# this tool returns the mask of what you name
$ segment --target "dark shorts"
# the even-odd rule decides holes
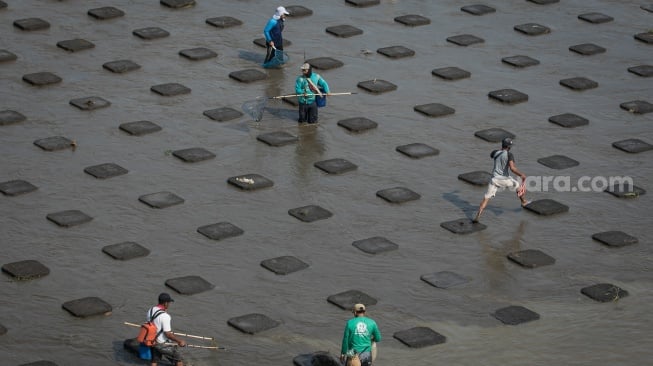
[[[157,344],[152,349],[152,363],[157,363],[164,358],[168,359],[174,363],[181,361],[183,361],[183,357],[179,347],[175,345],[171,345]]]

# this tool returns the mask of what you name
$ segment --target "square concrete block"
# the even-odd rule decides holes
[[[357,166],[345,159],[335,158],[314,163],[314,166],[329,174],[341,174],[350,171],[356,170]]]
[[[595,44],[590,43],[586,43],[584,44],[575,45],[568,48],[570,49],[570,50],[579,54],[584,55],[593,55],[606,52],[606,49],[602,47]]]
[[[592,235],[592,239],[596,240],[602,243],[607,246],[612,247],[621,247],[638,243],[638,239],[621,231],[606,231],[598,233]]]
[[[320,220],[326,219],[334,215],[331,212],[319,206],[315,205],[309,205],[288,210],[288,214],[304,222],[312,222]]]
[[[458,175],[458,179],[462,180],[468,183],[479,186],[487,186],[490,181],[492,176],[489,172],[483,171],[472,171],[474,172],[463,173]]]
[[[74,142],[65,137],[59,136],[50,137],[36,140],[32,143],[37,146],[46,151],[55,151],[70,148],[74,146]]]
[[[413,56],[415,55],[415,51],[403,46],[392,46],[388,47],[385,47],[377,49],[377,53],[381,54],[390,58],[394,58],[395,59]]]
[[[259,70],[255,69],[245,69],[247,70],[242,70],[229,73],[229,77],[243,83],[249,83],[257,81],[266,79],[268,75]]]
[[[496,143],[500,142],[507,137],[513,139],[517,136],[512,133],[501,128],[490,128],[483,130],[477,131],[473,134],[477,137],[489,142]]]
[[[627,139],[625,140],[617,141],[612,143],[612,146],[626,152],[631,153],[638,153],[648,151],[653,149],[653,145],[639,139]]]
[[[553,169],[557,169],[557,170],[570,168],[571,167],[578,166],[580,163],[577,161],[568,157],[561,155],[554,155],[536,160],[541,164]]]
[[[614,18],[605,14],[596,12],[589,12],[591,13],[586,13],[578,15],[578,19],[584,20],[584,21],[595,24],[599,24],[609,22],[614,20]]]
[[[451,43],[453,43],[460,46],[469,46],[474,44],[483,43],[484,43],[484,39],[475,36],[470,34],[462,34],[464,35],[459,35],[448,37],[446,40]]]
[[[140,196],[138,200],[153,208],[159,208],[159,209],[168,207],[184,203],[184,199],[178,196],[171,192],[164,191]]]
[[[418,26],[427,25],[431,23],[430,19],[426,17],[420,15],[414,14],[409,14],[407,15],[399,16],[394,18],[394,21],[403,24],[407,26]]]
[[[85,223],[90,222],[93,218],[82,212],[78,210],[67,210],[54,213],[51,213],[46,216],[47,219],[62,227],[70,227],[78,225]]]
[[[338,121],[337,125],[342,127],[346,129],[351,132],[357,133],[365,131],[372,129],[377,128],[378,124],[376,122],[364,117],[353,117],[355,118],[350,118]]]
[[[326,32],[335,36],[343,38],[347,38],[358,35],[363,34],[363,30],[350,25],[339,25],[337,26],[331,26],[326,28]]]
[[[462,285],[470,282],[470,279],[454,272],[446,271],[441,271],[422,275],[420,278],[423,281],[435,287],[445,289],[453,287]]]
[[[355,241],[351,244],[363,252],[370,254],[377,254],[388,251],[396,250],[398,247],[398,245],[384,237],[377,236],[361,240]]]
[[[492,314],[495,318],[508,325],[516,325],[540,319],[540,315],[524,307],[520,306],[509,306],[497,310]]]
[[[514,26],[514,30],[522,33],[528,35],[533,36],[550,33],[550,28],[536,23],[527,23],[523,24]]]
[[[312,10],[300,5],[289,5],[291,6],[286,6],[286,10],[291,14],[289,16],[293,18],[297,18],[302,17],[309,16],[313,14]]]
[[[201,47],[197,47],[199,48],[185,49],[180,51],[179,54],[182,56],[194,61],[218,57],[217,53],[207,48]]]
[[[585,118],[575,114],[571,113],[566,113],[562,114],[553,116],[548,119],[549,121],[558,125],[562,127],[569,128],[573,128],[589,124],[589,120]]]
[[[543,199],[534,201],[523,207],[539,215],[546,216],[558,214],[568,212],[569,207],[554,200],[550,199]]]
[[[40,361],[32,362],[19,365],[17,366],[58,366],[57,364],[51,361],[42,360]]]
[[[215,109],[209,110],[203,112],[204,115],[214,120],[219,122],[223,122],[231,120],[242,117],[243,113],[239,111],[229,107],[223,107]]]
[[[25,116],[18,112],[11,110],[3,110],[1,111],[0,112],[0,126],[8,125],[13,124],[19,123],[25,120],[26,118]]]
[[[206,19],[206,23],[215,27],[220,28],[228,28],[242,25],[243,23],[242,21],[236,18],[228,16],[222,16],[216,17]]]
[[[455,112],[455,109],[440,103],[431,103],[429,104],[418,105],[414,107],[414,110],[420,113],[429,117],[440,117],[456,113]]]
[[[94,96],[89,96],[91,97],[78,98],[70,100],[69,103],[74,106],[82,110],[89,111],[107,107],[111,105],[111,103],[103,98]]]
[[[536,65],[541,64],[539,60],[523,55],[517,55],[515,56],[506,57],[502,58],[502,62],[506,63],[512,66],[522,68]]]
[[[20,19],[13,22],[13,25],[18,28],[25,31],[33,31],[42,30],[50,28],[50,24],[46,21],[40,18],[27,18],[23,19]]]
[[[12,277],[17,280],[29,280],[45,276],[50,273],[50,269],[38,261],[34,260],[24,260],[22,261],[15,262],[4,264],[2,267],[2,271],[6,273]]]
[[[653,12],[653,3],[651,4],[645,4],[640,6],[640,8],[644,10],[649,12]]]
[[[636,114],[644,114],[648,113],[653,112],[653,104],[646,101],[638,100],[626,102],[620,104],[621,108],[629,112]]]
[[[103,64],[103,68],[104,68],[114,73],[124,73],[136,70],[141,68],[141,66],[130,60],[118,60],[109,62]]]
[[[231,326],[246,334],[254,334],[277,327],[281,323],[270,318],[265,315],[256,313],[255,313],[245,315],[228,319],[227,323]]]
[[[429,156],[434,156],[439,154],[439,150],[428,145],[421,143],[410,143],[412,144],[403,145],[396,147],[396,151],[401,153],[414,159],[418,159]]]
[[[461,11],[466,12],[473,15],[479,16],[496,12],[496,9],[486,5],[480,4],[473,4],[475,5],[470,5],[461,7]]]
[[[136,121],[132,122],[123,123],[119,125],[119,129],[128,133],[134,136],[140,136],[160,131],[163,129],[160,126],[152,122],[148,121]]]
[[[105,179],[126,174],[128,173],[128,170],[114,163],[105,163],[97,165],[88,167],[84,169],[84,172],[95,177],[99,179]]]
[[[65,40],[56,43],[58,47],[70,52],[75,52],[83,50],[90,49],[94,48],[95,46],[92,42],[82,39],[73,39],[69,40]]]
[[[459,219],[441,223],[440,226],[448,230],[453,233],[458,234],[468,234],[483,230],[487,228],[487,226],[479,222],[475,223],[469,218],[462,218]]]
[[[3,335],[7,333],[7,328],[1,324],[0,325],[0,335]]]
[[[105,20],[124,16],[126,14],[121,10],[111,6],[107,6],[105,7],[96,8],[88,10],[87,14],[90,16],[99,20]]]
[[[320,70],[328,70],[337,68],[341,67],[345,64],[340,61],[330,57],[317,57],[319,58],[314,58],[304,61],[308,63],[314,68]]]
[[[83,318],[98,315],[110,315],[112,308],[110,304],[97,297],[87,297],[65,302],[62,306],[63,308],[74,316]]]
[[[371,305],[377,305],[377,300],[369,295],[361,291],[357,290],[349,290],[334,295],[330,295],[327,299],[328,302],[339,307],[344,310],[352,311],[355,304],[361,303],[368,307]]]
[[[441,344],[446,342],[446,337],[438,333],[427,327],[416,327],[400,331],[394,333],[393,337],[409,347],[414,348],[421,348]]]
[[[515,104],[528,101],[528,95],[513,89],[502,89],[493,91],[489,92],[489,97],[498,101],[505,104]]]
[[[346,3],[357,7],[366,7],[370,6],[379,5],[380,4],[380,0],[345,0]]]
[[[12,180],[0,183],[0,190],[4,195],[11,196],[15,196],[27,193],[32,192],[39,188],[24,180]]]
[[[159,27],[147,27],[134,30],[132,33],[139,38],[147,40],[151,40],[168,37],[170,34],[169,32]]]
[[[122,242],[116,244],[108,245],[102,248],[102,252],[108,255],[117,260],[128,260],[149,255],[150,251],[146,248],[135,242]]]
[[[17,55],[5,49],[0,49],[0,62],[3,62],[14,61],[17,59]]]
[[[195,0],[160,0],[160,4],[161,4],[167,7],[175,9],[185,8],[193,6],[196,4]]]
[[[49,72],[40,72],[23,75],[22,79],[26,82],[35,86],[42,86],[60,83],[63,80],[58,76]]]
[[[606,189],[605,192],[609,193],[619,198],[635,198],[645,194],[646,192],[644,189],[634,185],[629,184],[628,182],[624,182],[623,184],[615,183],[611,186]]]
[[[287,145],[298,141],[297,137],[287,132],[283,131],[274,131],[276,132],[265,133],[257,136],[257,140],[265,143],[271,146],[277,147]]]
[[[185,162],[192,162],[190,163],[198,162],[215,158],[217,156],[209,151],[203,148],[189,148],[187,149],[177,150],[172,152],[173,156],[174,156]]]
[[[581,289],[581,293],[598,302],[615,302],[629,295],[628,292],[615,285],[607,283],[601,283],[586,287]]]
[[[559,83],[563,86],[567,87],[574,90],[585,90],[595,88],[599,85],[596,81],[583,77],[573,77],[575,78],[562,79]]]
[[[264,37],[259,38],[255,39],[254,38],[253,43],[256,45],[262,48],[266,48],[266,42]],[[288,48],[292,43],[291,41],[284,37],[283,39],[283,43],[284,49]]]
[[[377,196],[391,203],[397,204],[420,199],[421,197],[419,194],[407,188],[403,187],[395,187],[391,188],[382,190],[376,192]]]
[[[201,277],[199,276],[191,275],[189,276],[179,277],[166,280],[165,285],[182,295],[191,295],[201,293],[213,289],[214,285],[210,283]]]
[[[337,355],[332,354],[327,351],[318,351],[313,353],[307,354],[301,354],[293,358],[293,366],[322,366],[320,365],[328,366],[338,366],[342,365]]]
[[[198,232],[210,239],[215,240],[223,240],[231,237],[235,237],[244,234],[244,231],[238,227],[230,223],[225,222],[218,223],[202,226],[197,229]]]
[[[651,31],[647,32],[646,32],[635,34],[634,37],[636,40],[649,44],[653,44],[653,32],[649,32]]]
[[[431,71],[432,75],[437,76],[443,79],[450,80],[457,80],[471,77],[471,72],[455,67],[445,67],[443,68],[438,68]]]
[[[639,65],[637,66],[630,67],[629,66],[628,71],[639,76],[644,77],[649,77],[653,76],[653,66],[651,65]]]
[[[308,264],[293,256],[283,256],[279,257],[268,259],[261,262],[260,265],[265,268],[276,274],[281,275],[285,275],[308,268],[309,266]]]
[[[266,188],[273,187],[273,181],[261,175],[257,174],[246,174],[228,178],[227,182],[243,190],[251,191]]]
[[[530,249],[514,252],[512,252],[507,255],[507,258],[523,267],[530,268],[534,268],[549,265],[555,264],[555,258],[551,257],[543,252],[539,250],[534,250]]]
[[[173,96],[191,93],[191,89],[181,84],[177,83],[167,83],[153,86],[149,89],[154,92],[160,95],[165,96]]]
[[[541,5],[547,5],[557,3],[560,1],[558,0],[527,0],[529,1],[536,4]]]
[[[375,80],[364,81],[357,84],[358,87],[372,93],[380,93],[392,91],[397,89],[396,85],[390,82],[384,80],[374,79]]]

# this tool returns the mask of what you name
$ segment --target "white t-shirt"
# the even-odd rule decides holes
[[[166,312],[158,306],[155,306],[148,311],[146,319],[149,321],[154,314],[159,310],[163,310],[164,312],[158,315],[153,321],[157,329],[157,333],[159,334],[156,339],[156,343],[164,343],[169,342],[169,339],[165,336],[165,332],[171,332],[171,316]]]

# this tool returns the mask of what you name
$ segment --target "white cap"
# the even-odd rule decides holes
[[[291,14],[286,10],[286,8],[282,6],[279,6],[276,10],[276,14],[280,16],[283,15],[287,15]]]
[[[301,70],[308,70],[310,69],[310,65],[309,63],[305,63],[301,66]]]

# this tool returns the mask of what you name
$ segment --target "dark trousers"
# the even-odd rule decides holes
[[[267,53],[266,54],[266,59],[265,57],[264,63],[266,63],[273,59],[274,58],[276,54],[276,50],[270,46],[269,42],[266,46]],[[277,47],[278,50],[282,51],[282,48],[279,48]]]
[[[299,103],[299,116],[298,123],[318,123],[318,109],[315,101],[310,104],[303,104]]]

